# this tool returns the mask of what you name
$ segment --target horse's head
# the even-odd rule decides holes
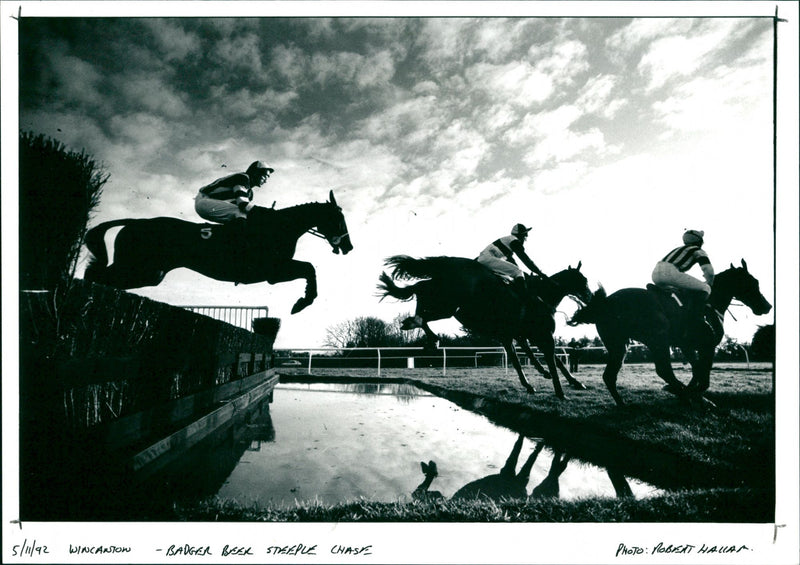
[[[752,310],[755,315],[763,315],[768,313],[773,308],[760,291],[758,280],[748,271],[747,264],[743,258],[741,268],[735,267],[731,264],[730,268],[716,276],[714,287],[716,289],[725,288],[726,292],[743,303]]]
[[[332,248],[333,252],[338,254],[341,251],[344,256],[353,249],[346,223],[341,207],[337,205],[332,189],[329,195],[329,201],[323,204],[323,213],[316,226],[318,233],[328,241]]]
[[[558,285],[564,293],[564,295],[573,297],[584,305],[588,303],[592,297],[592,293],[588,286],[588,282],[585,276],[579,271],[583,263],[579,261],[577,267],[573,268],[570,266],[566,269],[557,273],[550,277],[551,281]]]

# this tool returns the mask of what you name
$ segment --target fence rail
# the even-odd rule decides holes
[[[198,305],[179,305],[179,307],[189,310],[193,312],[213,318],[253,332],[252,323],[254,319],[268,316],[268,306],[220,306]]]
[[[362,356],[348,358],[354,361],[374,361],[378,377],[387,360],[406,360],[406,368],[414,368],[416,359],[428,360],[433,359],[441,359],[442,374],[447,375],[448,361],[450,359],[452,369],[454,360],[463,362],[468,359],[473,362],[463,365],[478,367],[479,356],[491,354],[502,355],[502,367],[508,373],[508,359],[506,351],[500,346],[474,347],[438,346],[437,349],[442,355],[422,355],[416,354],[426,352],[424,347],[365,347],[343,348],[306,348],[276,349],[274,361],[278,367],[301,367],[307,356],[306,370],[311,374],[313,361],[315,353],[337,353],[357,351],[376,351],[376,356]],[[333,361],[341,368],[347,367],[346,363],[347,357],[324,355],[316,356]],[[561,352],[556,354],[565,364],[569,364],[570,355],[565,348],[560,348]],[[524,360],[527,365],[530,361],[523,351],[517,350],[519,357]],[[534,355],[539,359],[543,357],[537,348],[533,348]],[[381,352],[403,353],[392,356],[386,356]],[[461,351],[470,351],[470,355],[457,355]],[[448,355],[448,351],[456,351],[455,355]]]

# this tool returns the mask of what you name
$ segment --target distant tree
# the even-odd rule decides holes
[[[20,132],[19,174],[19,251],[20,288],[54,290],[60,283],[73,277],[90,214],[99,202],[102,189],[109,176],[88,154],[70,151],[59,141],[29,132]]]
[[[760,326],[754,334],[750,348],[753,357],[757,360],[775,362],[775,357],[776,345],[775,328],[774,323],[770,325]]]
[[[338,348],[343,348],[348,347],[348,343],[352,341],[352,335],[351,320],[340,322],[326,328],[326,333],[323,345],[327,347]]]
[[[364,347],[383,347],[395,345],[398,337],[392,333],[389,324],[378,318],[369,316],[367,317],[360,317],[333,325],[326,329],[326,336],[324,344],[329,347],[343,348]]]
[[[737,340],[729,336],[726,336],[721,344],[717,348],[716,354],[718,358],[730,360],[736,359],[742,356],[741,348]]]
[[[566,344],[570,347],[577,348],[582,348],[586,347],[590,344],[590,340],[586,335],[578,339],[573,338]]]
[[[484,333],[478,332],[466,327],[462,326],[461,329],[464,333],[462,341],[464,346],[479,346],[496,345],[500,343],[495,337]]]

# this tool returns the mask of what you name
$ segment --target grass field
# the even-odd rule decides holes
[[[364,501],[332,507],[311,505],[287,511],[247,507],[228,501],[212,500],[193,507],[177,509],[179,519],[310,521],[666,521],[770,522],[774,515],[775,448],[773,374],[770,364],[723,364],[715,367],[708,395],[719,407],[718,411],[689,406],[665,391],[651,364],[624,365],[617,384],[627,406],[617,408],[602,381],[602,365],[583,365],[575,374],[588,390],[566,389],[568,401],[556,400],[551,383],[531,370],[527,374],[538,390],[532,395],[523,391],[513,370],[505,371],[501,368],[461,369],[394,369],[364,369],[311,369],[278,369],[285,381],[398,381],[417,385],[511,429],[566,447],[575,457],[604,466],[617,465],[626,475],[644,480],[668,491],[666,495],[644,500],[601,499],[570,502],[556,500],[481,502],[429,501],[403,505]],[[676,363],[676,376],[685,383],[690,377],[689,368]]]

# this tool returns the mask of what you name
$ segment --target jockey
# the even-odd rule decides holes
[[[204,219],[222,224],[233,223],[243,226],[248,213],[254,205],[252,201],[253,195],[253,188],[264,184],[274,170],[259,161],[254,161],[248,168],[246,172],[229,175],[218,179],[200,189],[195,199],[195,210]]]
[[[521,224],[515,224],[512,229],[510,235],[499,238],[483,249],[476,260],[490,269],[496,274],[505,280],[511,280],[515,290],[525,299],[528,295],[524,274],[514,259],[514,254],[533,272],[543,277],[547,277],[526,254],[524,247],[524,242],[532,228],[528,228]]]
[[[704,242],[704,231],[690,229],[683,234],[683,245],[672,250],[661,260],[656,265],[652,274],[652,279],[655,284],[662,287],[674,287],[688,291],[686,308],[689,322],[686,329],[687,334],[690,327],[706,323],[704,315],[705,303],[710,294],[714,278],[714,269],[705,251],[701,248]],[[687,271],[696,264],[700,266],[705,280],[704,282],[688,274]]]

